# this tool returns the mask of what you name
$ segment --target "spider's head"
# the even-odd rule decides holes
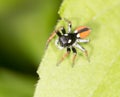
[[[63,35],[64,36],[59,37],[59,43],[61,47],[66,47],[68,44],[68,38],[67,37]]]

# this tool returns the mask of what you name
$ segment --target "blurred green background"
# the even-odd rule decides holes
[[[62,0],[0,0],[0,97],[32,97],[34,92],[38,77],[36,73],[37,67],[38,67],[44,52],[45,44],[47,39],[50,34],[54,29],[56,22],[59,17],[57,13],[59,7]]]

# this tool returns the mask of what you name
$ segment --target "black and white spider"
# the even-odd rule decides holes
[[[83,52],[84,52],[88,59],[88,54],[86,49],[79,44],[80,43],[88,43],[89,41],[89,39],[83,39],[86,38],[88,36],[91,31],[90,28],[89,28],[85,26],[81,26],[77,27],[74,31],[71,30],[72,26],[72,24],[69,20],[65,19],[64,19],[67,23],[68,21],[68,31],[66,31],[64,27],[60,27],[60,28],[54,31],[48,39],[46,44],[46,48],[47,48],[50,42],[55,36],[56,34],[59,38],[55,41],[56,46],[60,49],[66,48],[67,50],[67,52],[63,55],[61,59],[57,64],[58,65],[69,55],[71,50],[73,51],[74,55],[72,61],[74,66],[75,59],[77,54],[77,52],[75,48],[77,48],[81,50]]]

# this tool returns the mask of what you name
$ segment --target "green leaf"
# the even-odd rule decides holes
[[[65,50],[61,51],[54,46],[54,38],[45,54],[38,70],[38,73],[40,77],[40,79],[37,85],[34,97],[119,97],[120,95],[120,64],[119,66],[120,60],[120,44],[119,46],[120,38],[120,33],[119,29],[120,21],[120,12],[119,14],[120,6],[120,1],[118,0],[113,0],[115,1],[109,0],[102,1],[100,0],[83,0],[85,1],[79,0],[64,0],[61,6],[59,11],[59,15],[63,18],[67,18],[71,21],[73,25],[73,29],[74,29],[79,26],[84,25],[89,27],[93,30],[92,31],[89,37],[91,41],[87,44],[81,44],[88,50],[90,59],[90,64],[86,59],[86,58],[82,52],[78,50],[77,49],[78,53],[76,61],[76,62],[74,67],[71,66],[72,62],[71,60],[73,56],[72,54],[67,58],[57,67],[56,64],[61,57]],[[59,22],[57,26],[60,26],[61,24],[66,25],[66,23],[60,22]]]

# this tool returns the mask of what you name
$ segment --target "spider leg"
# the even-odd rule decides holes
[[[66,32],[64,27],[60,27],[62,28],[60,29],[63,34],[67,33]]]
[[[59,62],[56,64],[57,66],[69,55],[71,50],[69,49],[71,48],[67,48],[67,52],[63,55]]]
[[[72,61],[72,68],[74,66],[75,60],[77,53],[76,49],[73,47],[72,46],[72,50],[74,54]]]
[[[71,21],[67,20],[69,19],[64,18],[64,19],[68,24],[68,33],[72,32],[71,31],[72,25]]]
[[[77,39],[77,42],[86,43],[90,42],[90,40],[88,39]]]
[[[46,48],[44,49],[47,49],[49,44],[53,38],[54,38],[56,34],[60,37],[61,36],[61,32],[60,34],[59,30],[55,30],[50,36],[47,41],[46,44]]]
[[[85,57],[86,56],[88,61],[90,62],[88,55],[88,53],[86,49],[78,44],[76,44],[75,47],[76,47],[81,50],[81,51],[85,53]]]

